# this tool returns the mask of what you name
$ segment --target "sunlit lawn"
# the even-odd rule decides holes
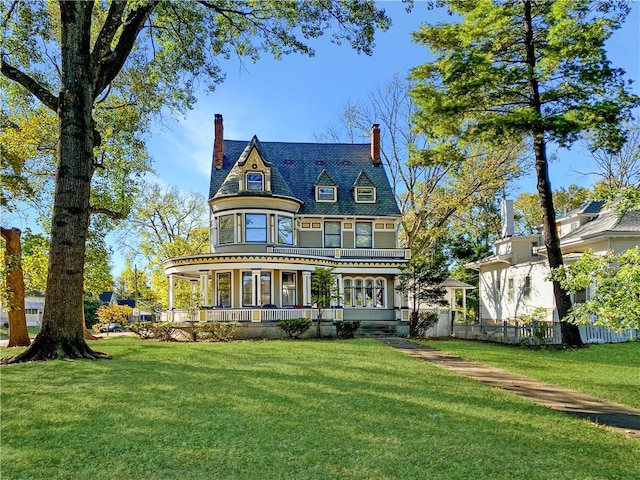
[[[536,379],[579,390],[601,398],[635,407],[640,409],[640,341],[615,344],[590,345],[586,348],[580,349],[552,350],[534,350],[524,347],[516,347],[472,341],[452,340],[424,342],[435,348],[456,354],[466,359],[477,361],[529,376]]]
[[[241,342],[226,344],[175,344],[144,342],[128,336],[93,342],[94,348],[113,354],[113,361],[63,361],[0,367],[2,412],[1,479],[463,479],[640,479],[640,443],[578,419],[545,409],[497,389],[486,387],[370,340]]]

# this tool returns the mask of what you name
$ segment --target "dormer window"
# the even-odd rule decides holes
[[[357,203],[375,203],[376,199],[376,193],[374,187],[356,187],[355,192],[355,199]]]
[[[248,172],[246,175],[246,189],[249,191],[264,191],[263,182],[264,184],[263,174],[260,172]]]
[[[321,202],[336,202],[336,187],[330,186],[317,186],[316,189],[316,201]]]

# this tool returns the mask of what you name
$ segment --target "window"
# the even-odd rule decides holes
[[[386,279],[362,278],[343,279],[343,307],[357,307],[384,308],[386,299],[385,295]]]
[[[246,189],[250,191],[260,191],[264,190],[263,187],[263,174],[258,172],[250,172],[246,174]]]
[[[249,306],[253,305],[253,301],[252,288],[253,287],[252,274],[251,272],[242,272],[242,300],[243,306]]]
[[[217,292],[216,305],[222,307],[227,308],[231,308],[231,273],[227,272],[223,273],[217,273]]]
[[[319,201],[331,202],[335,202],[336,198],[336,187],[316,187],[316,200]]]
[[[538,242],[532,242],[531,245],[531,256],[537,256],[538,254]]]
[[[226,215],[219,217],[219,243],[221,244],[234,242],[234,215]]]
[[[35,315],[39,313],[39,310],[36,308],[26,308],[25,310],[25,314],[28,315]]]
[[[341,248],[341,221],[324,221],[324,247],[331,248],[329,247]]]
[[[511,301],[514,299],[515,288],[514,287],[514,280],[513,278],[509,278],[508,281],[508,300]]]
[[[527,275],[524,279],[523,292],[523,298],[527,299],[528,298],[530,297],[531,293],[531,280],[530,276]]]
[[[356,222],[356,248],[372,248],[372,224],[368,222]]]
[[[266,214],[245,214],[245,242],[261,242],[266,243],[267,239],[267,218]]]
[[[356,202],[361,203],[375,203],[375,187],[356,187]]]
[[[289,217],[278,216],[278,243],[282,244],[293,245],[293,218]]]
[[[261,272],[260,277],[260,305],[266,305],[272,303],[271,298],[271,272]]]
[[[297,304],[296,299],[296,274],[292,272],[282,272],[282,306],[293,306]]]
[[[501,298],[501,281],[499,277],[498,276],[495,280],[494,287],[494,301],[499,302]]]

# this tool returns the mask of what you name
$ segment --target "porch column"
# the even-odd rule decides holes
[[[173,274],[168,275],[168,309],[171,310],[174,308],[175,285],[175,279]]]
[[[255,306],[260,306],[261,292],[261,269],[252,269],[252,304]]]
[[[331,301],[332,305],[333,306],[341,306],[343,303],[342,292],[343,294],[343,281],[342,274],[337,274],[336,276],[335,274],[337,292],[339,297]]]
[[[397,276],[393,277],[392,286],[394,293],[394,308],[397,307],[405,307],[404,302],[402,297],[402,293],[400,292],[396,289],[398,280]]]
[[[302,272],[303,286],[303,306],[306,307],[311,305],[311,272],[305,271]]]
[[[201,273],[200,278],[200,301],[202,306],[209,306],[209,289],[208,280],[209,278],[208,273]]]
[[[463,311],[463,320],[466,324],[467,319],[467,315],[466,298],[466,289],[467,288],[463,289],[462,301]]]
[[[190,300],[190,304],[192,304],[197,297],[196,298],[197,288],[197,280],[193,279],[191,280],[190,281],[190,292],[191,296]]]

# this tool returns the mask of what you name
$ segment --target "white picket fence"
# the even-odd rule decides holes
[[[488,341],[511,344],[552,345],[562,343],[560,323],[536,322],[525,324],[503,322],[503,324],[456,324],[453,328],[453,336],[458,338]],[[632,329],[618,332],[599,326],[590,325],[580,327],[581,340],[585,343],[616,343],[630,341],[637,337],[637,331]]]
[[[617,332],[602,326],[593,325],[579,326],[582,341],[585,343],[618,343],[631,341],[636,338],[638,338],[638,332],[634,329],[629,329]]]

